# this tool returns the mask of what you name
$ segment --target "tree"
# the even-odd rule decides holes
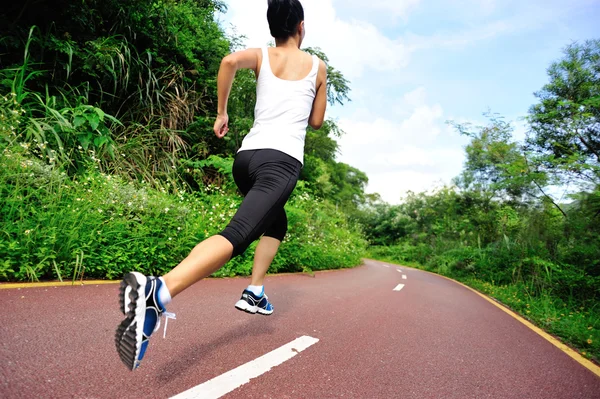
[[[527,138],[527,148],[536,155],[536,163],[540,169],[550,171],[561,180],[570,180],[587,185],[595,185],[600,183],[600,40],[589,40],[582,44],[574,43],[566,47],[563,58],[550,66],[548,70],[550,82],[535,94],[539,102],[530,108],[529,115],[530,131]]]
[[[358,214],[357,219],[364,227],[365,235],[372,245],[394,245],[401,239],[406,237],[413,233],[416,229],[416,223],[414,219],[402,212],[402,207],[391,205],[379,201],[369,205],[369,207]]]
[[[472,139],[466,149],[467,159],[462,173],[454,182],[463,190],[476,190],[485,193],[490,197],[505,198],[517,201],[532,193],[534,184],[545,184],[545,177],[543,173],[534,172],[529,168],[527,158],[518,144],[512,140],[513,127],[501,117],[487,113],[490,122],[485,126],[481,126],[474,128],[469,124],[450,123],[462,134]]]
[[[309,48],[304,48],[304,51],[317,56],[327,64],[327,85],[328,101],[332,106],[336,103],[343,105],[346,101],[350,101],[348,95],[350,91],[350,86],[349,88],[350,81],[347,80],[340,71],[328,64],[329,60],[327,56],[322,51],[320,48]]]

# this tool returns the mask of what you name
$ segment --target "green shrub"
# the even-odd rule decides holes
[[[432,247],[424,243],[419,243],[415,245],[405,242],[395,246],[373,246],[369,247],[369,256],[373,258],[408,264],[418,263],[421,264],[426,264],[433,254]]]
[[[441,274],[448,275],[465,275],[474,272],[476,269],[475,265],[479,257],[479,250],[469,247],[458,247],[444,252],[431,258],[427,264],[429,268]]]
[[[56,166],[31,157],[26,147],[18,145],[3,150],[0,166],[0,210],[3,233],[0,237],[0,280],[19,281],[62,278],[69,279],[75,276],[115,279],[132,270],[153,274],[164,274],[183,259],[198,242],[222,230],[240,205],[241,197],[214,186],[207,186],[204,190],[191,193],[167,184],[159,190],[142,183],[134,183],[90,169],[87,174],[70,177]],[[273,265],[272,272],[312,270],[355,266],[359,264],[366,245],[359,230],[349,224],[344,215],[326,202],[314,198],[299,187],[286,208],[289,216],[290,230]],[[251,273],[253,246],[247,253],[229,262],[216,276],[247,275]],[[80,262],[83,267],[77,274],[75,268]]]

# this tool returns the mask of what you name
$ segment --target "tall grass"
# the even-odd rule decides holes
[[[13,281],[51,279],[118,278],[128,271],[135,270],[150,274],[161,274],[171,269],[201,240],[221,231],[236,210],[242,198],[212,185],[193,193],[166,184],[162,189],[155,189],[148,184],[136,183],[102,173],[91,167],[87,173],[71,177],[57,166],[32,157],[27,147],[18,144],[10,148],[4,148],[0,168],[0,210],[3,233],[0,237],[0,279]],[[290,223],[290,230],[271,271],[295,271],[348,267],[359,264],[365,245],[359,230],[349,225],[344,215],[308,194],[297,192],[287,207]],[[247,254],[233,260],[214,275],[219,276],[247,275],[252,271],[251,249]]]
[[[58,69],[51,72],[37,69],[40,65],[31,63],[31,46],[48,39],[36,38],[36,27],[32,27],[24,47],[23,60],[20,66],[1,70],[0,75],[11,82],[11,91],[26,117],[20,121],[28,123],[20,132],[24,132],[24,142],[34,142],[40,152],[34,155],[70,164],[69,172],[83,171],[82,165],[90,160],[97,161],[103,171],[135,180],[144,180],[158,186],[165,180],[175,184],[182,179],[181,160],[189,158],[190,138],[185,138],[187,127],[194,123],[199,113],[207,112],[200,96],[185,70],[176,65],[157,69],[149,51],[138,52],[135,45],[122,35],[103,37],[91,41],[77,54],[79,70],[73,70],[73,50],[67,41],[58,44],[68,55],[68,61],[62,66],[66,71],[65,82],[57,78],[64,75]],[[71,86],[67,79],[75,73],[86,74],[90,79],[76,86]],[[34,90],[30,87],[39,87],[39,82],[32,86],[31,80],[46,81],[44,91]],[[88,156],[81,158],[80,146]],[[114,110],[114,115],[107,114],[104,109]]]

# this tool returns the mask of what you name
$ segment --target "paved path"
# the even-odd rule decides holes
[[[118,285],[0,290],[1,317],[0,330],[0,398],[169,398],[211,380],[292,342],[300,349],[285,347],[278,352],[290,353],[290,358],[243,385],[222,396],[226,398],[503,398],[584,399],[600,398],[600,379],[538,335],[496,307],[462,286],[428,273],[367,260],[365,265],[358,268],[317,274],[315,278],[304,275],[275,276],[267,279],[267,292],[275,307],[274,315],[267,317],[239,312],[232,307],[248,281],[244,279],[204,280],[176,298],[168,310],[177,314],[177,320],[170,320],[166,339],[162,339],[162,329],[154,335],[140,369],[130,373],[119,360],[113,342],[114,330],[122,318],[117,305]],[[314,339],[304,350],[293,341],[301,337]],[[224,388],[222,377],[212,383]]]

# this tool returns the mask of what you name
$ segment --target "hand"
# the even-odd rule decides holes
[[[214,130],[215,134],[218,138],[223,138],[228,132],[228,116],[229,115],[226,114],[222,115],[218,115],[215,122],[214,126]]]

